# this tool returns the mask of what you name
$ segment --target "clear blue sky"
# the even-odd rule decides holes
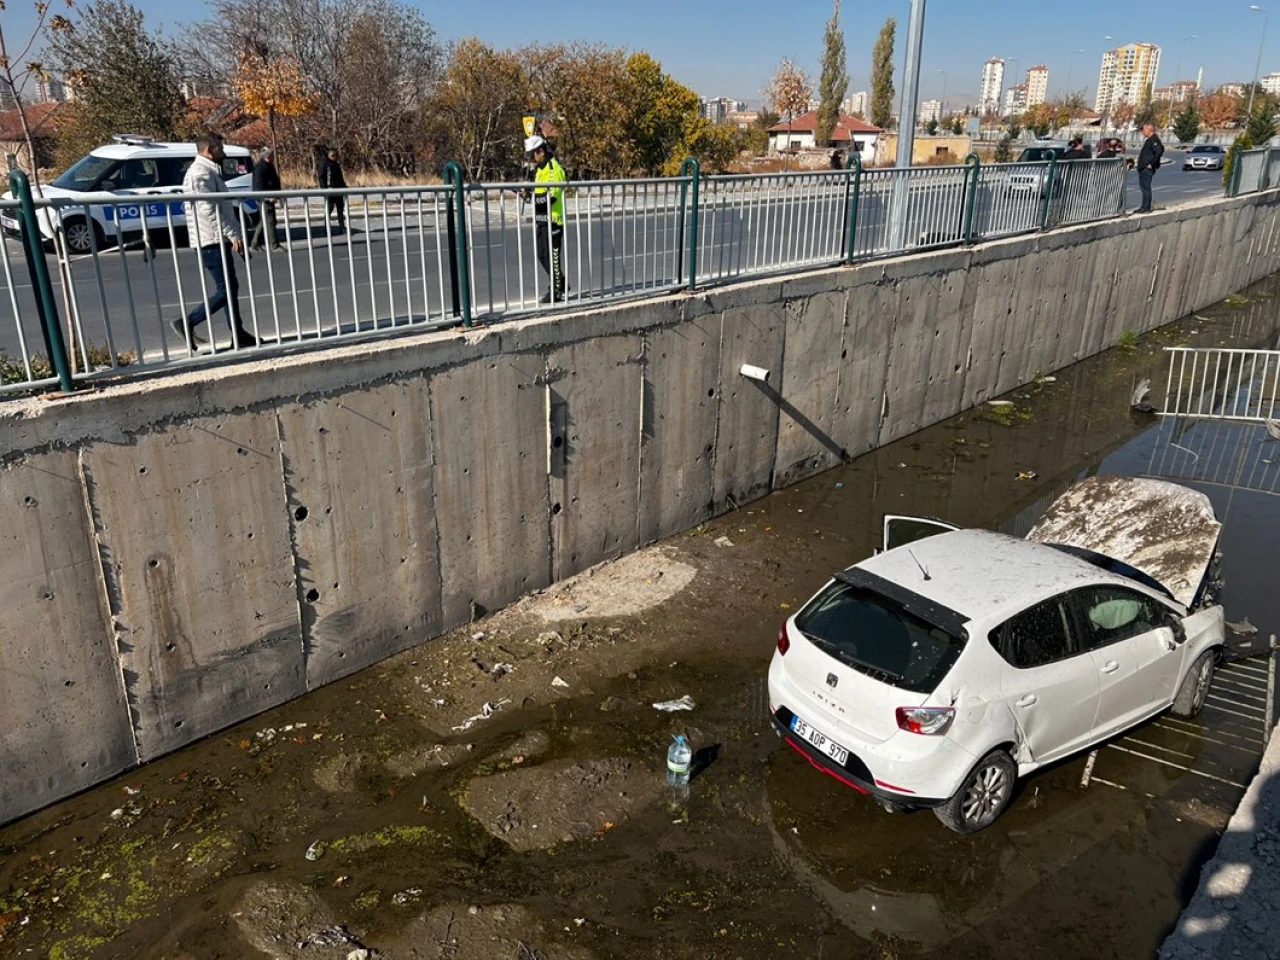
[[[945,69],[949,104],[977,99],[983,62],[990,56],[1016,58],[1018,73],[1041,61],[1050,67],[1050,96],[1066,91],[1069,69],[1071,88],[1094,90],[1102,50],[1125,42],[1154,42],[1164,49],[1159,82],[1169,83],[1180,59],[1185,79],[1203,65],[1207,85],[1251,78],[1264,19],[1241,0],[1163,0],[1077,0],[1042,3],[1031,0],[929,0],[921,81],[923,99],[941,95]],[[780,57],[790,56],[817,77],[823,28],[832,8],[831,0],[719,0],[663,5],[625,0],[564,0],[549,7],[524,0],[469,0],[465,2],[418,3],[445,41],[473,35],[503,47],[534,41],[590,40],[651,52],[675,76],[702,94],[756,101]],[[897,76],[899,89],[909,0],[845,0],[842,15],[848,54],[851,92],[867,88],[871,48],[880,25],[890,15],[898,17]],[[152,23],[171,33],[184,21],[203,18],[206,7],[197,0],[135,0]],[[1280,70],[1280,0],[1276,0],[1261,73]],[[3,22],[9,35],[29,23],[28,2],[10,0]]]

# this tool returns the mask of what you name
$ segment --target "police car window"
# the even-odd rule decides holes
[[[252,171],[249,165],[249,158],[245,157],[234,157],[226,156],[221,163],[223,180],[242,176]]]
[[[90,155],[83,158],[54,180],[52,185],[59,188],[76,191],[84,191],[93,189],[103,175],[117,166],[117,160]]]
[[[158,167],[155,159],[132,159],[122,163],[120,169],[112,178],[117,185],[117,189],[140,189],[153,188],[160,185]]]
[[[181,187],[187,170],[195,158],[169,157],[158,160],[160,185],[168,187]]]

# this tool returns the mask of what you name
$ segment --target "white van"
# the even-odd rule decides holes
[[[162,143],[145,136],[116,134],[112,143],[94,149],[37,193],[47,199],[68,198],[91,203],[87,208],[77,205],[61,207],[51,216],[42,211],[37,219],[43,239],[53,240],[55,222],[60,219],[67,247],[72,254],[90,254],[95,240],[99,250],[109,242],[140,238],[144,225],[154,233],[166,235],[170,223],[185,233],[185,215],[182,203],[152,198],[181,193],[184,175],[197,154],[195,143]],[[226,145],[222,173],[230,190],[251,191],[253,162],[248,148]],[[7,234],[18,235],[21,225],[10,210],[0,215],[0,225]],[[257,213],[257,201],[245,200],[242,204],[247,216]],[[12,199],[12,193],[4,193],[4,199]]]

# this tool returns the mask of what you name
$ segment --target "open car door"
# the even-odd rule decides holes
[[[958,526],[929,518],[885,514],[883,525],[882,550],[886,551],[936,535],[961,529]]]

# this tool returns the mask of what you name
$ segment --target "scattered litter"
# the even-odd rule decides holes
[[[122,788],[127,795],[135,795],[141,792],[141,787],[133,787],[126,785]]]
[[[714,541],[715,545],[722,547],[733,547],[734,545],[732,541],[726,536],[721,536]]]
[[[579,927],[580,927],[586,922],[585,918],[574,918],[574,924]]]
[[[1225,625],[1235,634],[1245,636],[1250,636],[1258,633],[1258,628],[1249,621],[1247,616],[1241,622],[1235,623],[1227,621]]]
[[[479,641],[484,639],[486,635],[483,631],[479,631],[472,634],[471,639],[474,641]]]
[[[351,951],[347,956],[346,960],[370,960],[372,955],[368,949],[364,948],[358,948]]]
[[[123,808],[118,808],[110,812],[110,818],[114,820],[115,819],[120,819],[124,814]]]
[[[788,610],[792,607],[789,603],[783,602],[779,604],[779,608],[783,610]]]
[[[835,488],[839,490],[844,488],[844,483],[842,482],[838,482],[835,484]]]
[[[297,942],[296,947],[302,949],[313,946],[327,947],[348,945],[357,943],[357,940],[342,927],[334,925],[315,932],[304,940]]]
[[[447,702],[445,699],[429,698],[430,703],[437,707],[444,707]]]
[[[495,665],[487,672],[496,680],[512,672],[514,668],[512,664],[508,663],[500,663]]]
[[[1020,481],[1033,480],[1037,478],[1038,474],[1034,471],[1020,471],[1017,475],[1016,479]]]
[[[999,407],[1012,406],[1014,405],[1014,401],[1002,400],[988,400],[988,405]]]
[[[343,887],[351,878],[347,875],[341,875],[336,877],[333,884],[336,887]]]
[[[309,861],[317,861],[324,855],[327,845],[323,840],[317,840],[308,847],[305,853],[305,859]]]
[[[468,730],[476,723],[487,719],[512,702],[508,697],[494,702],[485,702],[481,709],[481,712],[465,720],[460,724],[451,728],[453,732],[462,732]]]
[[[695,702],[689,695],[685,695],[678,699],[654,703],[653,706],[656,710],[667,712],[686,711],[692,711],[695,707]]]
[[[404,905],[415,902],[420,898],[423,891],[421,888],[410,888],[392,895],[392,903],[398,905]]]
[[[552,687],[564,688],[568,688],[569,684],[560,677],[556,675],[551,682]]]
[[[1043,384],[1049,384],[1056,383],[1057,379],[1055,376],[1042,376],[1038,378],[1037,382]]]
[[[266,728],[254,734],[254,740],[263,745],[269,745],[274,742],[277,737],[278,733],[275,728]]]

